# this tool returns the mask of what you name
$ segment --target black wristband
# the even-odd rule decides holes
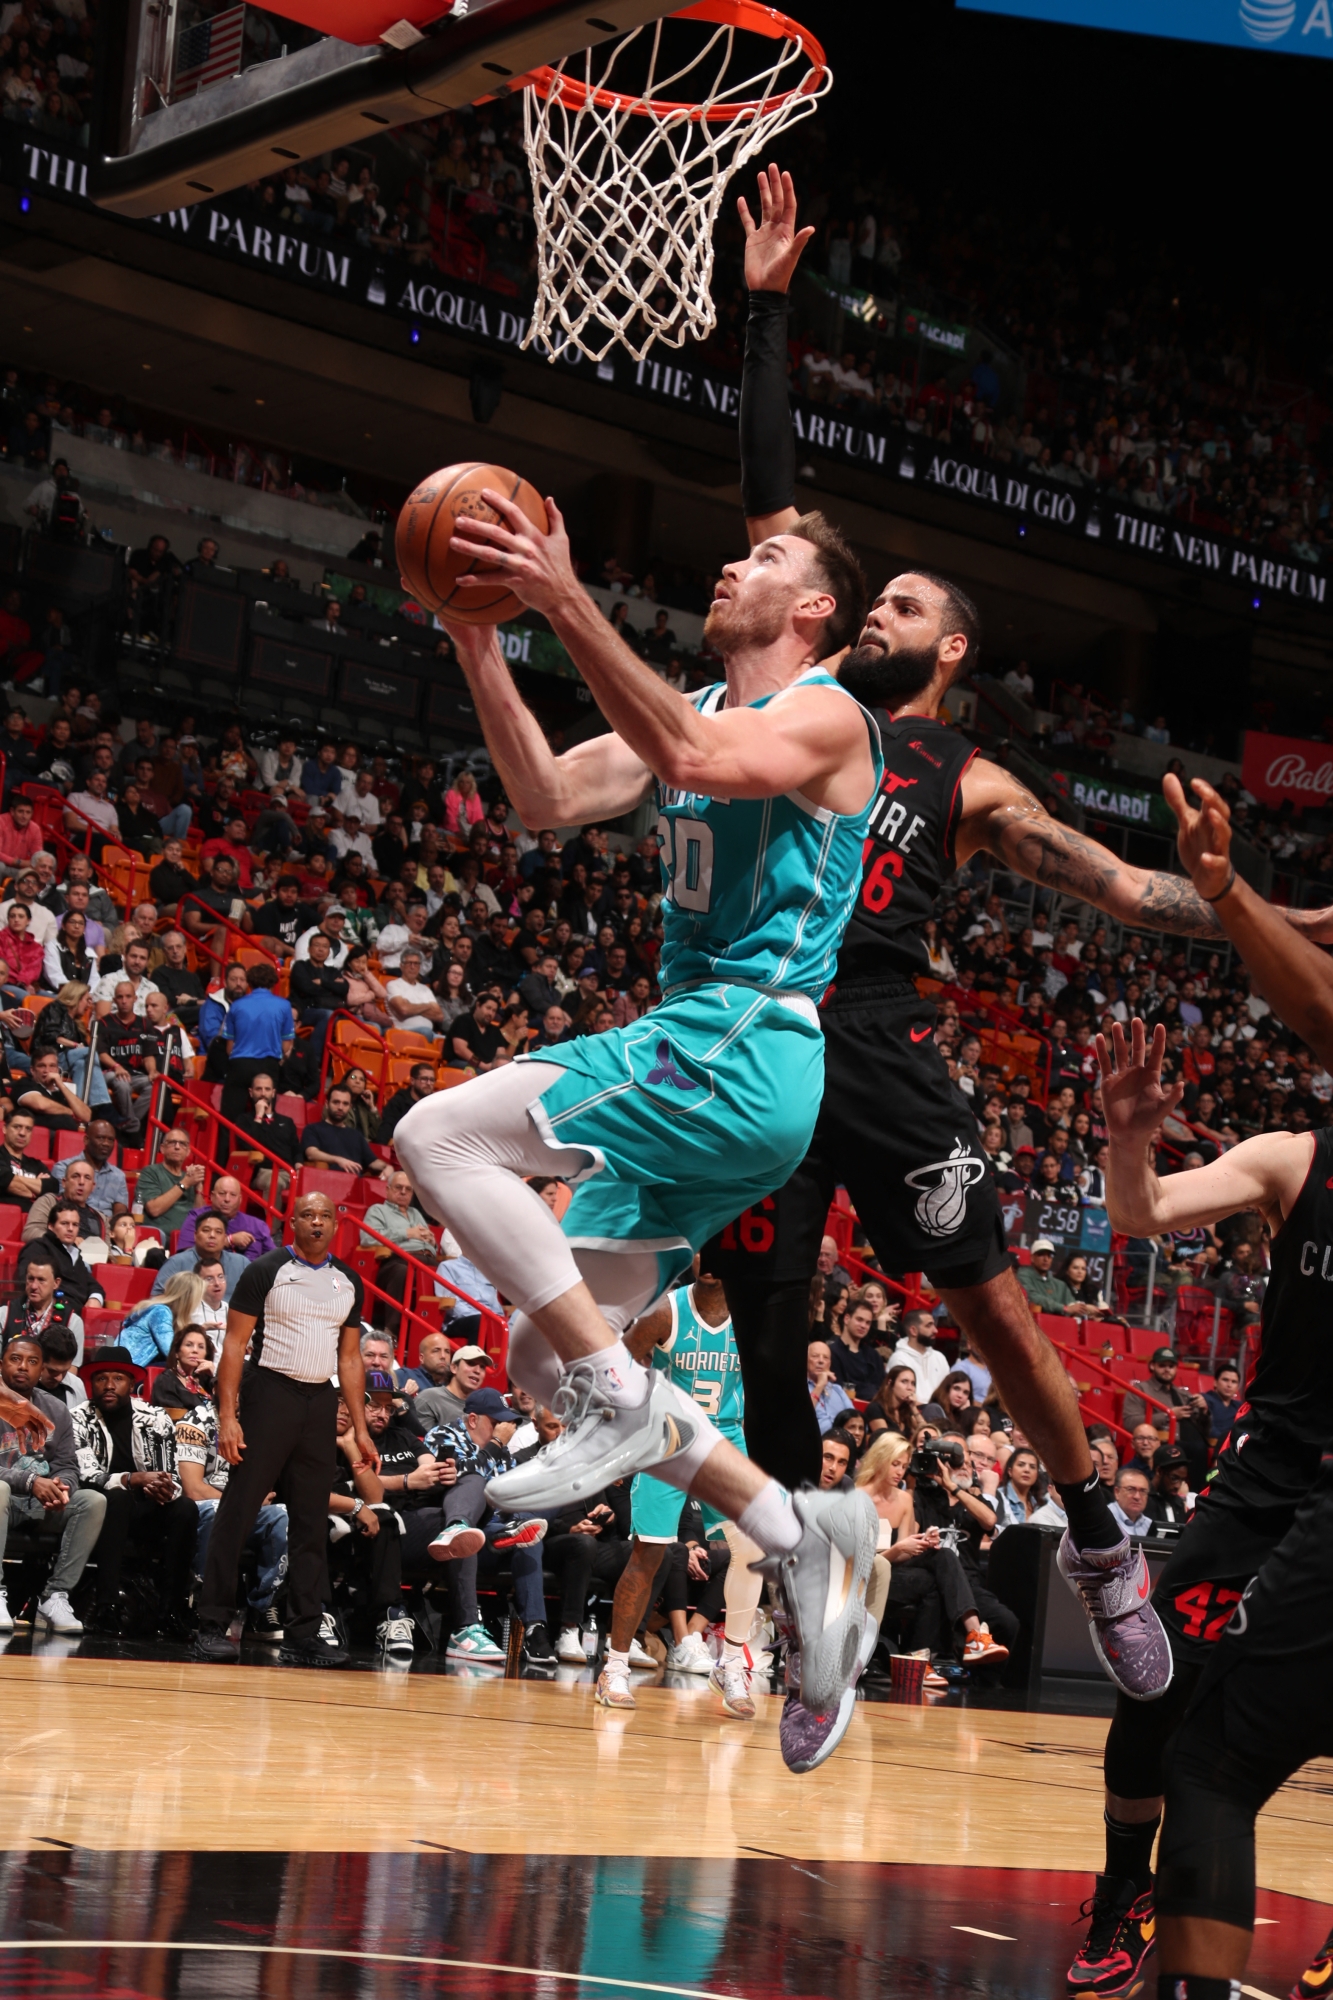
[[[1215,905],[1225,898],[1234,886],[1237,879],[1237,872],[1233,863],[1231,864],[1228,878],[1223,888],[1216,896],[1210,897],[1205,896],[1201,899],[1211,905]]]

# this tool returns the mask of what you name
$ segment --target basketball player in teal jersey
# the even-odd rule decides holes
[[[727,677],[689,700],[667,687],[621,640],[574,576],[563,520],[552,501],[545,535],[501,496],[488,493],[501,525],[459,521],[451,547],[474,563],[478,587],[500,580],[551,621],[611,728],[558,757],[519,697],[491,626],[451,629],[491,753],[512,803],[527,826],[563,826],[619,816],[655,796],[664,885],[663,1004],[630,1027],[546,1049],[420,1103],[400,1123],[394,1143],[424,1201],[514,1305],[509,1366],[515,1379],[563,1418],[561,1438],[487,1488],[495,1506],[532,1511],[589,1496],[617,1477],[647,1469],[738,1523],[782,1582],[800,1647],[802,1690],[819,1709],[839,1700],[859,1654],[877,1518],[865,1495],[787,1491],[743,1456],[664,1372],[645,1370],[624,1347],[624,1330],[687,1271],[703,1241],[789,1176],[807,1149],[823,1086],[822,1039],[817,1012],[859,881],[861,851],[882,768],[877,726],[821,664],[858,630],[865,592],[857,561],[822,516],[806,516],[725,568],[705,628]],[[563,1227],[519,1176],[555,1173],[578,1184]]]
[[[744,1454],[744,1398],[740,1366],[723,1287],[717,1279],[703,1273],[637,1322],[625,1343],[633,1355],[661,1370],[714,1422],[723,1437]],[[647,1608],[665,1548],[677,1542],[682,1503],[679,1491],[642,1471],[634,1480],[631,1497],[633,1549],[615,1590],[607,1663],[597,1683],[596,1700],[605,1707],[635,1708],[629,1681],[629,1646]],[[729,1715],[749,1719],[756,1713],[751,1687],[752,1662],[748,1643],[762,1588],[762,1576],[752,1566],[762,1554],[727,1518],[705,1503],[702,1510],[706,1538],[724,1537],[732,1554],[724,1582],[724,1653],[709,1677]]]

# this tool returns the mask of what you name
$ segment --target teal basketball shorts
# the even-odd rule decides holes
[[[567,1073],[530,1107],[542,1137],[553,1146],[582,1149],[590,1158],[562,1224],[567,1237],[578,1248],[656,1250],[662,1290],[688,1269],[698,1248],[742,1211],[784,1184],[808,1150],[823,1091],[823,1040],[816,1010],[807,998],[732,984],[707,984],[678,989],[636,1024],[545,1049],[524,1061],[559,1064]]]
[[[638,1473],[634,1478],[631,1489],[631,1521],[633,1536],[652,1543],[673,1543],[677,1540],[681,1513],[687,1499],[683,1493],[646,1473]],[[728,1517],[706,1503],[699,1502],[706,1539],[722,1537]],[[745,1455],[746,1450],[743,1431],[724,1427],[723,1436]]]

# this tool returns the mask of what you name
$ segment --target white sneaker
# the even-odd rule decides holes
[[[44,1625],[53,1632],[64,1634],[81,1634],[84,1629],[82,1622],[76,1617],[66,1594],[58,1591],[51,1593],[39,1603],[34,1622],[38,1629]]]
[[[428,1546],[427,1553],[432,1559],[439,1561],[457,1560],[477,1555],[485,1543],[485,1533],[478,1527],[466,1522],[450,1523]]]
[[[411,1658],[414,1654],[414,1630],[410,1620],[402,1616],[391,1616],[382,1621],[377,1630],[377,1640],[382,1651],[390,1655]]]
[[[578,1628],[565,1628],[560,1632],[556,1647],[557,1660],[570,1664],[586,1665],[586,1659],[581,1634]]]
[[[713,1657],[698,1633],[688,1633],[680,1644],[668,1647],[666,1664],[670,1671],[711,1675],[714,1664]]]
[[[0,1633],[11,1633],[14,1629],[14,1621],[7,1604],[6,1592],[0,1585]]]
[[[725,1656],[713,1665],[709,1678],[710,1687],[722,1696],[724,1712],[731,1716],[742,1719],[753,1719],[756,1713],[756,1706],[751,1690],[751,1673],[743,1656],[729,1658]]]
[[[690,1405],[662,1371],[652,1371],[644,1401],[632,1409],[612,1403],[592,1362],[583,1359],[566,1370],[552,1406],[564,1426],[560,1436],[531,1459],[489,1480],[485,1489],[488,1503],[502,1512],[542,1512],[589,1497],[616,1480],[667,1461],[693,1444],[698,1433],[697,1420],[690,1415]]]
[[[628,1652],[630,1666],[654,1669],[660,1664],[635,1636],[631,1641]]]

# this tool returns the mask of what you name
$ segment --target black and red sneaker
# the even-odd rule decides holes
[[[1095,1995],[1097,2000],[1117,2000],[1138,1994],[1145,1984],[1143,1967],[1155,1943],[1155,1919],[1152,1889],[1138,1893],[1133,1882],[1098,1874],[1094,1896],[1082,1906],[1081,1915],[1090,1918],[1087,1937],[1074,1958],[1067,1975],[1067,1990],[1071,2000]]]
[[[1289,2000],[1321,2000],[1333,1991],[1333,1931],[1291,1989]]]

